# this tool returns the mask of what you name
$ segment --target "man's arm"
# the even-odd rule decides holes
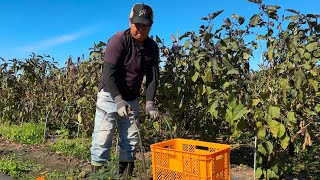
[[[104,59],[103,73],[105,73],[105,80],[108,87],[108,90],[111,96],[115,101],[118,110],[118,114],[123,117],[128,115],[128,111],[127,113],[128,107],[130,110],[130,105],[124,100],[123,99],[118,87],[119,81],[121,81],[119,71],[119,67],[121,67],[123,48],[123,43],[121,43],[121,41],[119,37],[115,36],[113,36],[109,41],[106,48]]]
[[[155,109],[154,104],[154,99],[156,92],[158,84],[159,78],[159,52],[157,48],[156,55],[157,56],[153,56],[154,58],[152,63],[151,66],[146,68],[146,111],[152,119],[157,119],[159,115],[159,112]]]
[[[159,78],[159,51],[157,51],[157,55],[153,57],[156,57],[153,61],[151,65],[151,67],[147,67],[146,70],[146,101],[154,101],[154,99],[156,92],[158,84]]]
[[[121,96],[120,92],[118,88],[119,79],[117,79],[117,76],[119,76],[119,62],[121,62],[121,57],[123,49],[123,46],[119,37],[115,36],[113,36],[109,41],[106,47],[104,58],[103,73],[105,73],[105,77],[106,83],[108,87],[109,92],[113,98],[120,95]]]

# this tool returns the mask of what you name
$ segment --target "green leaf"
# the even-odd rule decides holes
[[[270,113],[271,117],[276,118],[280,118],[280,108],[275,106],[269,106],[269,115]]]
[[[284,135],[281,139],[281,147],[284,149],[286,149],[289,144],[290,138],[286,133],[285,136]]]
[[[242,117],[243,116],[248,113],[247,107],[245,107],[241,104],[240,104],[236,105],[236,106],[233,111],[233,117],[232,119],[233,121],[238,119]]]
[[[218,100],[217,100],[213,103],[212,104],[210,107],[208,111],[211,115],[213,117],[216,119],[218,118],[218,111],[216,109],[218,106]]]
[[[199,76],[199,74],[196,70],[194,74],[192,77],[192,81],[195,82],[196,82]]]
[[[299,61],[300,63],[301,59],[299,55],[300,54],[295,54],[294,57],[294,62],[298,63]],[[306,54],[306,53],[305,52],[305,54]]]
[[[264,125],[258,132],[258,136],[257,134],[258,138],[258,139],[263,140],[265,139],[266,135],[266,128]]]
[[[249,112],[246,107],[242,104],[236,104],[236,102],[234,99],[228,106],[227,110],[226,111],[225,117],[227,122],[230,122],[228,123],[233,124],[235,120],[239,119],[240,118]]]
[[[298,52],[299,52],[300,56],[303,56],[305,52],[305,49],[303,48],[297,48]]]
[[[204,95],[206,93],[206,89],[205,85],[201,85],[203,86],[199,86],[200,91],[201,93],[199,94]]]
[[[181,87],[178,86],[177,89],[177,95],[179,95],[181,91]]]
[[[259,14],[254,14],[256,15],[253,15],[250,19],[249,25],[252,27],[254,27],[258,24],[259,24],[262,19],[261,18]]]
[[[196,69],[196,70],[200,71],[201,68],[200,63],[200,59],[199,59],[195,61],[194,60],[194,65]]]
[[[225,116],[226,122],[231,123],[229,124],[233,124],[232,118],[233,116],[232,111],[229,109],[226,110],[226,115]]]
[[[224,10],[220,10],[220,11],[215,12],[210,15],[210,19],[212,20],[213,19],[222,13]]]
[[[235,69],[232,69],[230,70],[225,74],[231,75],[229,74],[239,74],[239,71]]]
[[[260,101],[260,99],[252,99],[252,104],[253,106],[257,106]]]
[[[154,121],[153,124],[153,126],[155,130],[159,130],[160,128],[159,122],[158,121]]]
[[[260,179],[261,175],[262,177],[263,172],[261,168],[260,167],[258,168],[257,169],[255,173],[255,178]]]
[[[269,120],[271,121],[267,121],[267,122],[272,133],[273,137],[277,138],[278,137],[279,129],[279,122],[278,122],[274,120]]]
[[[236,14],[232,14],[232,18],[235,20],[239,18],[240,17]]]
[[[304,64],[304,69],[309,70],[311,70],[311,66],[309,62],[308,62]]]
[[[270,141],[266,141],[266,145],[268,154],[271,154],[273,150],[273,146],[271,142]]]
[[[295,113],[296,112],[291,112],[293,111],[289,112],[288,111],[287,117],[288,121],[294,123],[296,122]]]
[[[308,60],[311,58],[311,54],[309,52],[305,52],[304,54],[304,58]],[[299,59],[300,59],[300,58],[299,57]]]
[[[318,72],[313,70],[310,70],[310,73],[314,76],[318,76]]]
[[[320,111],[320,104],[317,104],[315,108],[316,112],[319,113]]]
[[[279,7],[281,6],[276,6],[268,5],[265,7],[269,10],[271,10],[275,11],[281,8]]]
[[[308,78],[309,83],[311,84],[315,91],[318,91],[318,86],[319,82],[315,80],[310,78],[309,80]]]
[[[267,169],[267,177],[271,179],[278,179],[278,175],[271,169]]]
[[[241,26],[245,21],[245,20],[243,16],[239,16],[238,22]]]
[[[313,52],[313,56],[316,58],[320,58],[320,51],[315,51],[317,52]]]
[[[267,10],[268,8],[267,12],[266,12],[269,18],[277,20],[279,19],[279,16],[277,14],[277,10],[274,5],[273,7],[271,6],[267,6]],[[272,27],[274,26],[274,22],[273,21],[269,21],[270,26]]]
[[[203,51],[201,51],[198,56],[203,57],[207,55],[207,52]]]
[[[301,14],[299,12],[293,9],[286,9],[285,11],[291,12],[297,14]]]
[[[224,59],[222,61],[224,65],[228,70],[233,69],[233,66],[228,60]]]
[[[86,105],[87,105],[88,101],[87,97],[85,96],[81,97],[79,100],[78,98],[77,105],[81,106]]]
[[[239,48],[238,43],[234,41],[232,42],[231,42],[227,45],[230,45],[228,47],[232,46],[231,47],[231,49],[236,50],[240,49]],[[230,59],[232,57],[231,55]]]
[[[284,135],[286,131],[285,126],[281,123],[279,123],[279,128],[278,137],[280,138]]]
[[[213,82],[212,73],[211,69],[210,68],[206,68],[208,69],[205,71],[205,79],[206,81],[204,82]]]
[[[273,61],[274,50],[275,46],[271,46],[269,49],[267,54],[268,58],[269,61]]]
[[[300,68],[298,72],[296,72],[295,77],[295,86],[297,89],[301,89],[301,85],[305,77],[304,73]]]
[[[296,24],[294,22],[290,22],[288,25],[287,29],[290,30],[292,30],[295,26]]]
[[[208,18],[206,17],[202,17],[201,20],[208,20]]]
[[[279,23],[277,26],[277,30],[281,30],[282,25],[281,27],[282,24]]]
[[[315,51],[316,50],[318,46],[318,42],[311,42],[313,43],[309,43],[306,47],[306,49],[310,52]]]
[[[245,52],[243,54],[243,58],[244,60],[248,60],[249,58],[249,54]]]
[[[230,83],[229,82],[225,82],[223,85],[223,90],[224,90],[230,86]]]
[[[185,41],[184,46],[187,50],[188,49],[190,48],[190,40],[186,40],[188,41]]]
[[[264,113],[263,110],[259,109],[258,108],[255,112],[255,113],[254,117],[257,118],[261,119],[262,118],[264,117]]]
[[[270,168],[275,172],[278,173],[279,172],[279,168],[278,165],[274,165]]]
[[[179,105],[179,109],[181,109],[183,105],[183,98],[181,98]]]
[[[286,105],[287,101],[287,89],[289,88],[289,84],[288,79],[280,78],[279,79],[279,83],[282,90],[282,93],[283,101]]]
[[[262,4],[262,0],[247,0],[250,2],[258,4]]]
[[[262,144],[258,144],[258,151],[261,153],[265,155],[266,153],[267,155],[267,152],[265,148]]]
[[[291,15],[293,16],[289,16],[289,17],[292,22],[296,21],[300,19],[300,15]]]
[[[77,119],[80,125],[81,123],[82,125],[82,119],[81,110],[78,114]]]
[[[257,35],[256,38],[258,40],[265,40],[266,38],[266,36],[262,35]]]

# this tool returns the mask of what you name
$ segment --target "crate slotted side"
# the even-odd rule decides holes
[[[202,141],[190,140],[176,138],[171,140],[165,141],[151,145],[152,159],[152,163],[153,179],[156,180],[230,180],[230,145],[206,142]]]

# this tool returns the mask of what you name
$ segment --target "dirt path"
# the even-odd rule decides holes
[[[44,144],[35,146],[18,144],[0,137],[0,157],[7,155],[14,154],[20,159],[24,161],[31,161],[37,164],[41,164],[41,168],[35,172],[32,172],[28,175],[36,177],[43,175],[49,172],[54,172],[61,173],[65,172],[69,169],[77,169],[81,172],[90,172],[90,165],[88,162],[81,160],[64,156],[58,153],[53,152],[48,150],[46,147],[48,147],[48,144]],[[249,167],[232,164],[231,167],[231,180],[249,180],[253,179],[253,169]],[[145,157],[150,158],[150,153],[147,153]],[[137,158],[140,159],[142,155],[137,155]]]
[[[64,172],[69,169],[76,168],[89,171],[90,167],[88,163],[82,160],[79,160],[74,158],[66,157],[57,153],[48,150],[46,145],[44,144],[39,145],[35,146],[19,144],[8,140],[6,140],[0,137],[0,157],[7,155],[15,154],[17,158],[23,161],[31,161],[36,164],[40,164],[41,168],[35,172],[28,175],[35,176],[40,176],[48,172]]]

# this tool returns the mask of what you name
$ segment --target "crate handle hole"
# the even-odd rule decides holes
[[[210,149],[208,147],[202,146],[196,146],[196,149],[203,150],[209,151],[208,150]]]

